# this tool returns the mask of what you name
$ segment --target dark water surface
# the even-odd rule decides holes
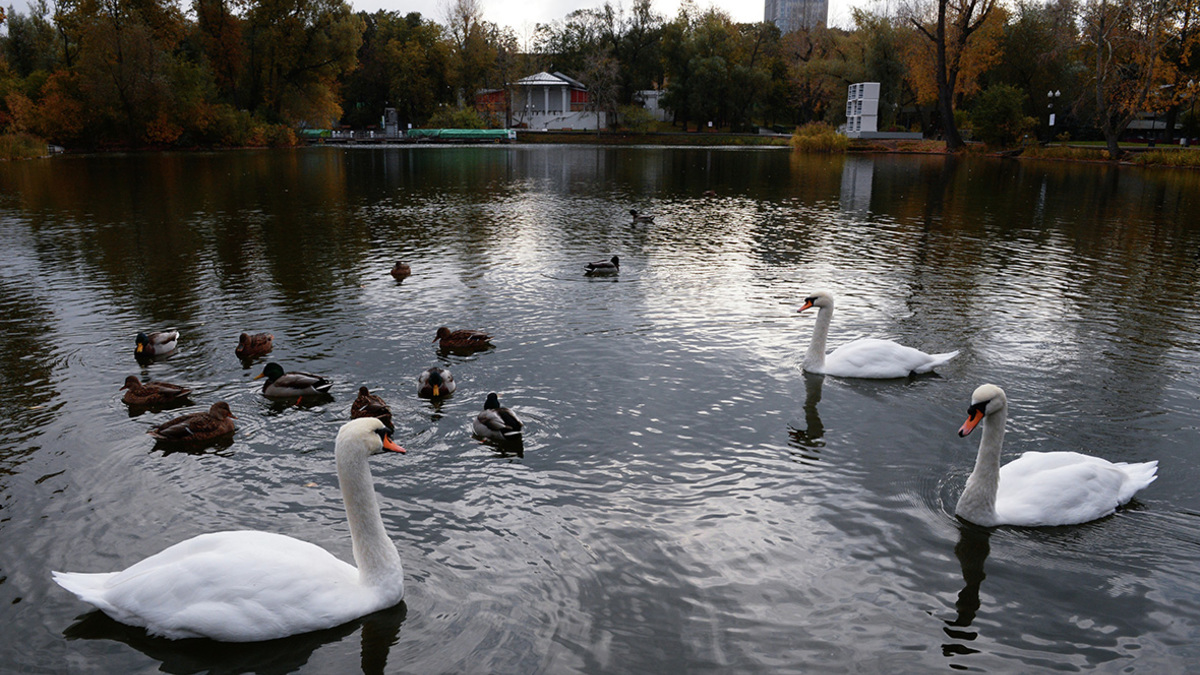
[[[806,158],[775,150],[461,147],[78,157],[0,165],[0,670],[37,673],[351,672],[486,673],[1077,671],[1179,673],[1200,663],[1200,174],[1082,165],[911,157]],[[405,561],[406,604],[337,629],[252,646],[154,639],[107,619],[50,582],[50,570],[115,571],[189,536],[221,529],[267,529],[310,540],[350,560],[350,542],[332,462],[333,439],[360,384],[389,400],[406,454],[373,461],[385,521]],[[1160,478],[1114,517],[1074,528],[981,530],[952,517],[979,439],[956,437],[973,389],[986,381],[1005,387],[1011,404],[1006,460],[1025,450],[1078,450],[1118,461],[1160,460]],[[830,346],[862,336],[888,337],[930,351],[963,350],[938,378],[876,382],[806,376],[798,370],[814,317],[794,313],[807,292],[820,287],[839,295]],[[239,418],[233,443],[192,454],[156,447],[145,429],[182,411],[129,412],[118,389],[129,374],[192,386],[195,411],[225,399]],[[240,331],[274,333],[272,361],[332,378],[333,400],[302,407],[268,402],[234,352]],[[527,420],[524,456],[500,453],[472,438],[470,422],[490,390]],[[440,355],[431,341],[439,325],[493,332],[496,349],[472,356]],[[177,354],[144,367],[133,360],[134,333],[169,327],[182,333]],[[417,373],[439,363],[452,369],[460,390],[440,405],[416,398]],[[585,279],[583,264],[620,255],[619,278]],[[410,262],[414,276],[399,284],[386,273],[398,258]],[[656,214],[654,225],[630,225],[629,207]]]

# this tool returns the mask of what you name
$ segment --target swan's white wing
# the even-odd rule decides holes
[[[908,377],[912,372],[921,373],[927,372],[956,356],[957,352],[933,355],[887,340],[869,338],[854,341],[841,346],[826,356],[825,373],[832,376],[883,379]]]
[[[58,583],[121,622],[145,627],[153,634],[174,638],[203,636],[226,641],[258,641],[335,626],[385,606],[374,592],[367,592],[359,583],[358,570],[319,547],[284,535],[251,531],[233,531],[201,535],[170,547],[120,572],[100,575],[54,573]]]
[[[1139,467],[1135,471],[1142,474],[1141,465],[1115,464],[1102,459],[1073,452],[1029,452],[1000,468],[995,510],[1000,521],[1006,524],[1032,526],[1078,524],[1111,515],[1119,505],[1128,501],[1136,491],[1154,479],[1152,466],[1148,480],[1130,473],[1131,467]]]

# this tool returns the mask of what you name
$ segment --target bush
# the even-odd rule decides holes
[[[822,122],[811,122],[796,129],[790,141],[794,150],[807,153],[843,153],[849,145],[849,139],[836,131],[832,126]]]
[[[443,106],[430,117],[425,126],[429,128],[480,129],[487,128],[487,122],[477,111],[471,108],[454,108],[447,106]]]
[[[6,160],[35,158],[45,156],[47,152],[47,146],[46,142],[29,134],[28,133],[9,133],[0,135],[0,159]]]
[[[1091,148],[1064,146],[1051,146],[1039,147],[1032,144],[1023,151],[1022,156],[1035,158],[1089,161],[1105,161],[1109,159],[1108,150],[1101,148]]]
[[[1200,149],[1160,149],[1133,154],[1129,155],[1129,161],[1134,164],[1146,166],[1150,165],[1159,166],[1187,167],[1194,168],[1200,167]]]
[[[1015,87],[1001,84],[990,87],[977,97],[971,115],[976,137],[992,147],[1006,147],[1012,145],[1029,131],[1036,127],[1036,121],[1023,115],[1024,93]]]
[[[632,105],[622,106],[619,110],[619,115],[623,126],[633,133],[646,133],[654,129],[655,124],[655,120],[651,112],[642,106]]]

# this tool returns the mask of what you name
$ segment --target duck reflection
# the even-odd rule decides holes
[[[961,642],[952,642],[943,645],[943,653],[946,657],[978,653],[979,650],[971,648],[962,643],[974,641],[978,636],[978,631],[970,630],[981,604],[980,595],[980,588],[985,577],[984,564],[990,551],[990,542],[991,530],[967,523],[960,523],[960,538],[954,549],[960,564],[965,585],[959,594],[955,606],[958,615],[952,620],[946,620],[943,629],[948,637]]]
[[[799,450],[796,454],[800,460],[819,460],[818,454],[825,444],[823,440],[824,428],[818,412],[818,404],[821,399],[824,375],[804,372],[803,376],[805,380],[806,395],[804,407],[805,419],[805,428],[800,429],[790,425],[788,432],[790,445]]]
[[[246,643],[223,643],[201,638],[174,640],[151,636],[143,629],[121,624],[98,610],[83,615],[63,632],[67,640],[111,640],[124,643],[161,663],[159,671],[179,675],[202,673],[222,674],[253,673],[268,675],[290,673],[302,668],[320,647],[346,639],[361,626],[361,670],[366,675],[385,673],[390,648],[398,642],[401,626],[406,617],[406,605],[402,602],[394,607],[371,614],[338,627],[264,642]]]

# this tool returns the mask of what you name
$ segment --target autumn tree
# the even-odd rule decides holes
[[[322,128],[341,117],[338,80],[355,67],[364,27],[361,18],[354,14],[344,0],[253,0],[245,15],[245,31],[248,53],[249,102],[271,119],[297,126],[305,125]]]
[[[1184,105],[1193,104],[1200,92],[1200,0],[1171,0],[1166,7],[1165,43],[1161,59],[1165,68],[1163,95],[1166,100],[1165,131],[1165,141],[1170,142],[1173,138],[1180,111]]]
[[[117,0],[103,0],[97,15],[86,24],[81,38],[80,55],[77,68],[80,79],[80,86],[89,110],[99,123],[96,130],[100,135],[123,139],[127,144],[140,144],[148,124],[163,112],[163,105],[170,97],[169,56],[155,31],[144,21],[136,9]]]
[[[1092,0],[1083,12],[1083,46],[1089,68],[1090,88],[1094,97],[1094,114],[1097,124],[1104,136],[1110,157],[1115,160],[1120,157],[1119,137],[1141,112],[1161,110],[1168,106],[1168,100],[1160,95],[1160,86],[1169,83],[1167,77],[1169,71],[1161,59],[1166,43],[1166,29],[1167,17],[1164,4],[1155,0]]]
[[[932,67],[937,103],[947,150],[955,151],[965,145],[954,121],[955,98],[961,87],[960,76],[973,65],[980,73],[984,68],[975,60],[996,55],[995,42],[991,48],[980,48],[981,38],[987,36],[986,26],[996,26],[996,22],[989,20],[997,8],[997,0],[930,0],[929,4],[918,2],[909,9],[909,21],[927,41],[931,54],[910,64],[910,68],[924,63]]]
[[[235,0],[194,0],[193,8],[196,18],[195,27],[201,52],[223,99],[237,104],[240,100],[238,87],[244,73],[247,57],[242,27],[244,22],[235,12]]]

